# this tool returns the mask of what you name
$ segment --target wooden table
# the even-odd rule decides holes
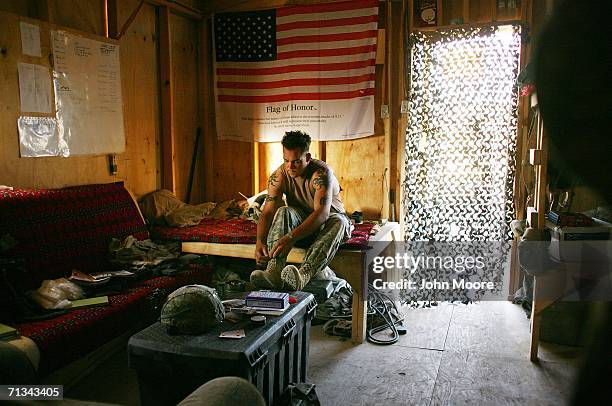
[[[380,254],[387,246],[384,242],[400,241],[400,225],[395,222],[387,222],[376,235],[370,237],[369,244],[370,249],[361,250],[357,249],[339,249],[329,266],[340,276],[345,279],[353,287],[352,320],[352,342],[360,344],[365,340],[368,292],[368,265],[373,257]],[[190,253],[252,259],[254,258],[255,244],[229,244],[202,242],[182,242],[182,252]],[[287,261],[291,263],[302,263],[306,250],[301,248],[293,248],[288,255]]]

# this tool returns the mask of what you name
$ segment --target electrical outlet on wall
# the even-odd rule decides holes
[[[408,113],[409,105],[409,104],[408,100],[402,100],[401,105],[401,113],[403,114]]]
[[[384,119],[389,117],[389,106],[387,105],[381,105],[381,118],[383,118]]]

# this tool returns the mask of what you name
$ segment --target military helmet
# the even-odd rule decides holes
[[[171,293],[162,307],[160,320],[162,324],[166,326],[169,333],[188,334],[201,334],[211,329],[216,325],[222,322],[225,316],[224,307],[215,290],[207,286],[201,285],[188,285],[180,288]]]

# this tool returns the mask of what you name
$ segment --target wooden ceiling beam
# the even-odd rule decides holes
[[[199,10],[184,4],[180,3],[176,1],[160,0],[145,0],[147,3],[155,6],[166,7],[170,10],[175,14],[185,17],[197,20],[202,20],[202,12]]]

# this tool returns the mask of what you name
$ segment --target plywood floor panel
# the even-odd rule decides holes
[[[558,405],[565,404],[570,393],[574,377],[573,369],[567,367],[563,364],[551,362],[542,362],[538,365],[530,362],[525,355],[525,360],[520,360],[470,352],[444,351],[442,357],[431,405]]]
[[[482,354],[490,354],[518,359],[525,360],[529,353],[530,338],[529,334],[530,322],[522,308],[509,302],[490,301],[467,305],[456,305],[454,309],[445,345],[445,350],[458,351],[467,351]],[[539,355],[541,360],[557,362],[571,363],[575,365],[579,364],[580,349],[576,347],[567,347],[544,343],[541,347]]]
[[[474,304],[455,306],[445,346],[445,350],[461,351],[512,356],[520,358],[528,353],[529,345],[529,326],[524,311],[518,306],[514,306],[506,302],[482,302]]]
[[[407,329],[407,334],[400,337],[399,342],[395,345],[402,346],[438,350],[443,350],[455,305],[444,303],[432,308],[413,308],[407,307],[403,309],[404,319],[404,325]]]
[[[319,333],[311,342],[310,364],[308,381],[316,385],[321,404],[326,405],[425,405],[429,404],[442,353],[437,351],[395,346],[377,346],[367,343],[356,347],[347,341],[340,341],[336,338],[329,338],[321,335],[319,326]]]

